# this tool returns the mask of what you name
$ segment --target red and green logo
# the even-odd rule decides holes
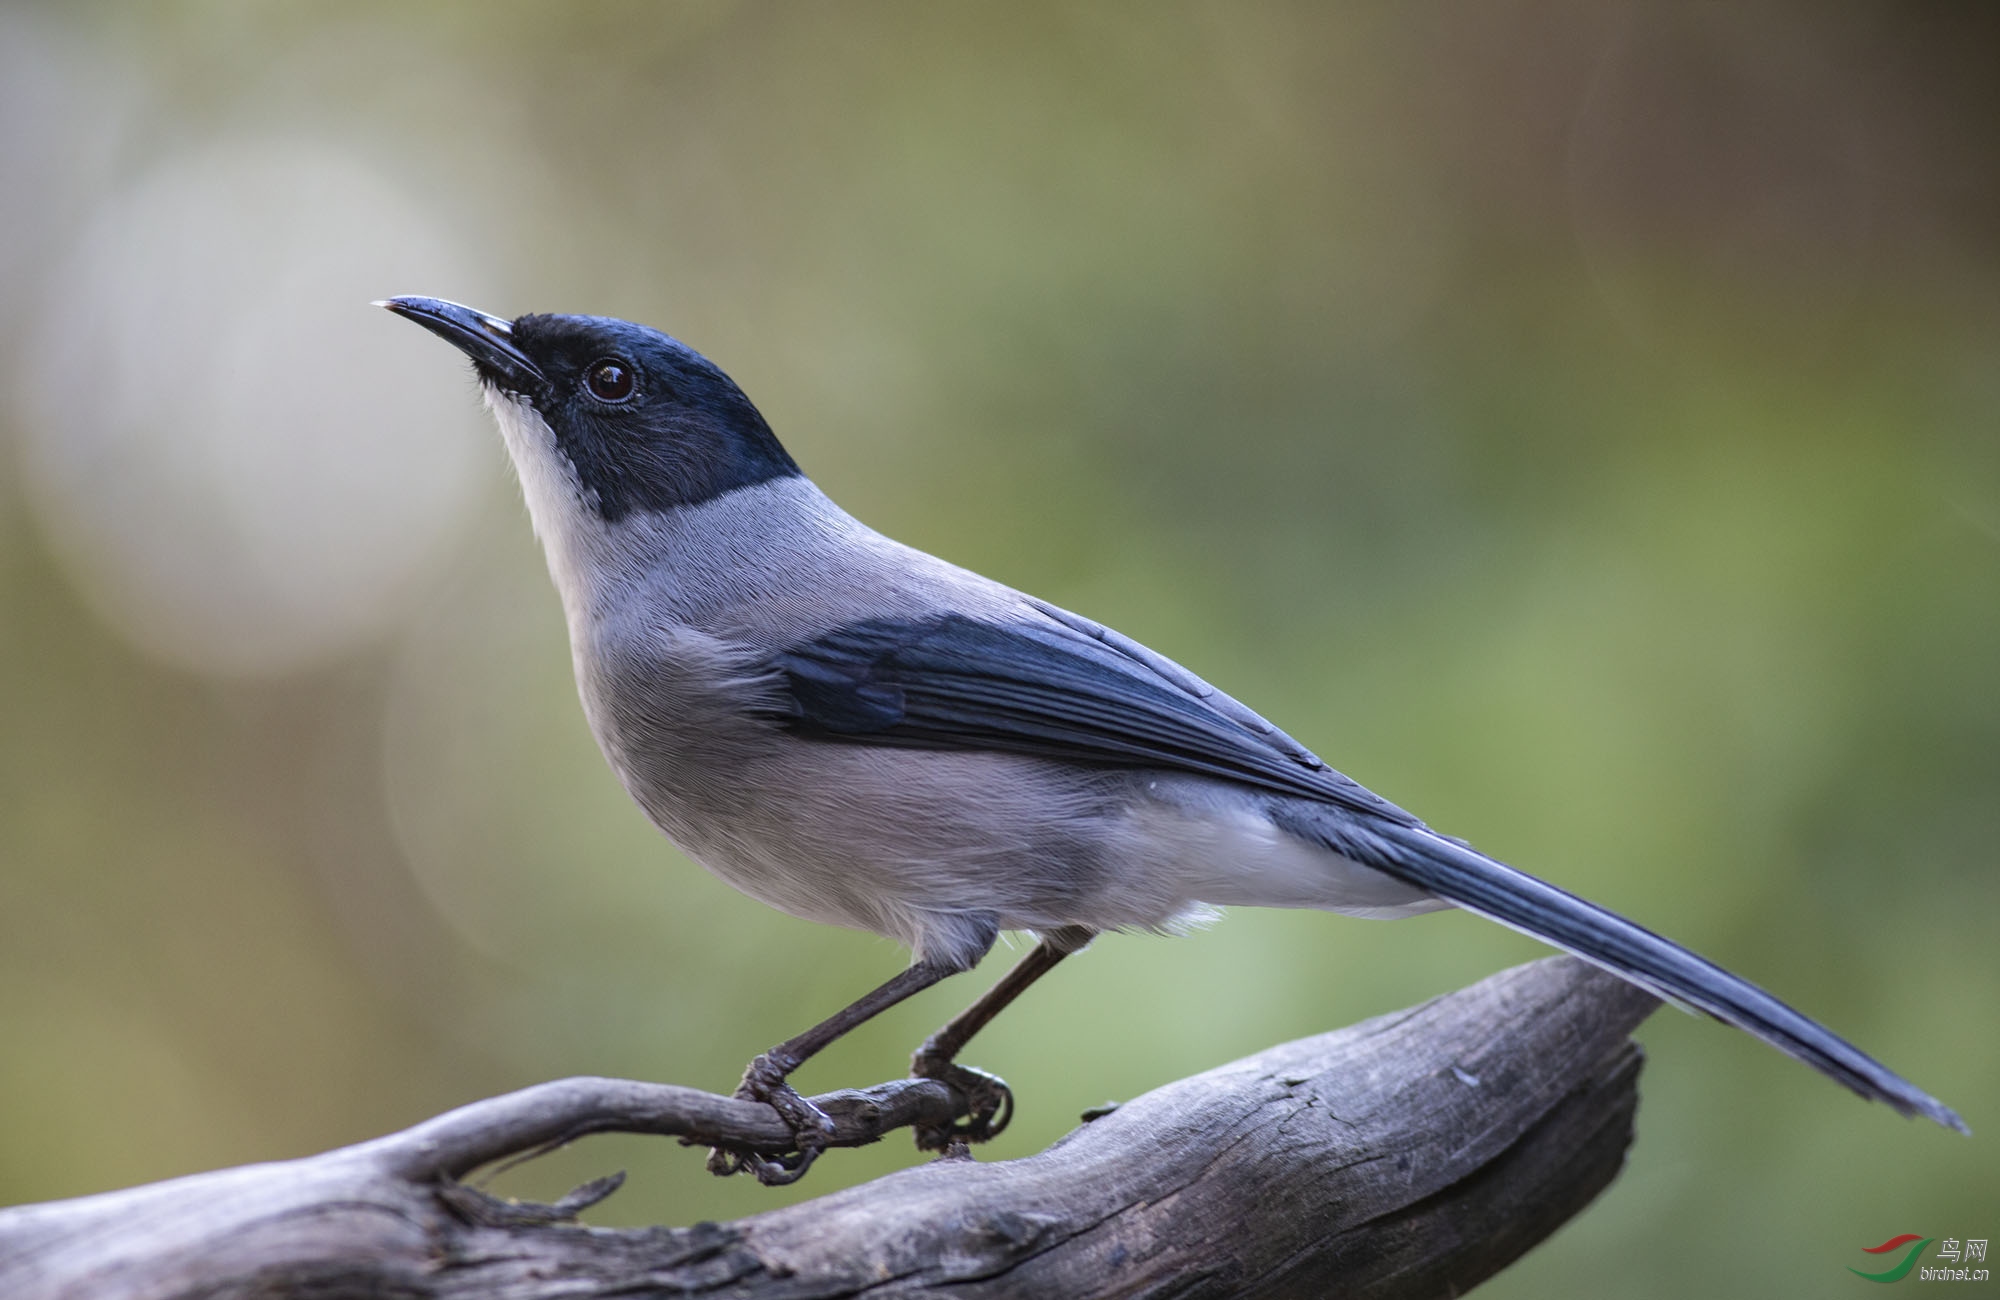
[[[1850,1266],[1849,1271],[1864,1279],[1880,1283],[1893,1283],[1901,1280],[1911,1271],[1923,1249],[1936,1239],[1921,1237],[1913,1232],[1895,1236],[1875,1247],[1864,1248],[1864,1253],[1885,1257],[1900,1249],[1905,1250],[1899,1262],[1881,1272],[1867,1272]]]

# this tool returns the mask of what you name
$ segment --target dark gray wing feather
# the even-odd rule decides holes
[[[803,734],[867,743],[926,748],[986,748],[1099,765],[1170,769],[1212,776],[1410,824],[1417,820],[1329,767],[1266,721],[1164,659],[1100,628],[1096,637],[1065,622],[997,624],[954,614],[923,621],[873,620],[841,628],[775,656],[788,688],[788,725]]]

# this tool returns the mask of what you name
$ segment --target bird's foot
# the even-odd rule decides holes
[[[742,1080],[733,1095],[738,1099],[763,1103],[775,1109],[793,1133],[794,1150],[771,1158],[755,1152],[712,1147],[706,1167],[713,1174],[722,1177],[749,1170],[763,1186],[786,1186],[802,1177],[821,1153],[835,1128],[832,1120],[785,1081],[795,1062],[788,1064],[768,1053],[757,1056],[747,1067]]]
[[[970,1109],[965,1117],[942,1125],[918,1125],[913,1130],[918,1149],[963,1154],[966,1144],[989,1141],[1004,1131],[1012,1117],[1014,1107],[1012,1091],[1002,1079],[990,1073],[931,1056],[920,1050],[912,1059],[912,1076],[940,1081],[966,1097]]]

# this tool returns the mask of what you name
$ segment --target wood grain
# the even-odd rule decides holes
[[[1292,1043],[1159,1088],[1074,1131],[1038,1155],[1010,1161],[939,1160],[797,1205],[729,1223],[630,1230],[593,1229],[561,1220],[607,1188],[587,1189],[566,1207],[497,1202],[457,1181],[483,1164],[595,1131],[654,1133],[782,1151],[788,1134],[768,1107],[669,1085],[581,1077],[475,1103],[382,1139],[300,1160],[235,1168],[86,1198],[0,1210],[0,1296],[150,1300],[253,1297],[543,1298],[672,1295],[793,1298],[948,1293],[960,1297],[1129,1296],[1452,1297],[1477,1286],[1575,1214],[1615,1178],[1631,1139],[1641,1055],[1628,1034],[1658,1004],[1648,995],[1569,957],[1518,967],[1421,1006]],[[905,1080],[814,1099],[837,1120],[836,1145],[859,1145],[914,1122],[940,1122],[963,1107],[941,1083]]]

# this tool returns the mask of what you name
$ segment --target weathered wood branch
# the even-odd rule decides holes
[[[683,1088],[604,1079],[568,1079],[473,1104],[385,1138],[304,1159],[229,1169],[82,1199],[0,1210],[0,1296],[152,1300],[183,1297],[567,1297],[673,1295],[822,1297],[943,1292],[959,1296],[1443,1296],[1460,1294],[1502,1268],[1583,1207],[1616,1176],[1631,1136],[1641,1055],[1627,1035],[1657,1005],[1651,997],[1571,958],[1548,958],[1403,1012],[1279,1047],[1158,1089],[1073,1132],[1039,1155],[1006,1162],[940,1160],[812,1201],[725,1224],[634,1230],[591,1229],[558,1220],[608,1187],[586,1190],[569,1207],[521,1207],[489,1199],[456,1180],[490,1161],[594,1132],[623,1131],[738,1141],[775,1154],[788,1136],[769,1108]],[[837,1145],[861,1145],[903,1125],[956,1113],[961,1101],[939,1083],[907,1080],[816,1099],[838,1123]]]

